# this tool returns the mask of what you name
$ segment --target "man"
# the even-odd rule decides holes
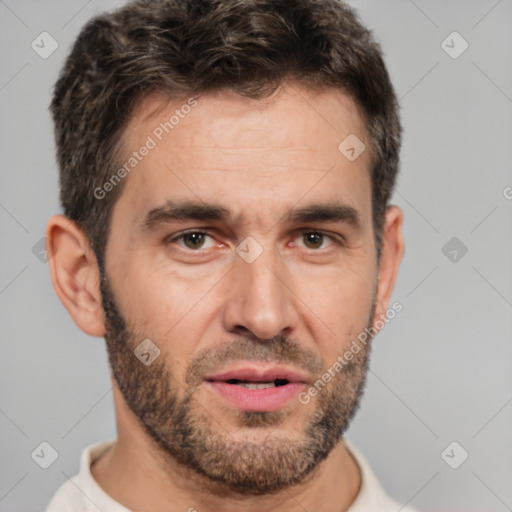
[[[342,439],[363,393],[372,337],[398,308],[390,300],[403,250],[401,209],[388,204],[397,172],[401,130],[396,99],[377,44],[349,7],[336,0],[166,0],[131,3],[116,12],[92,20],[80,33],[57,83],[51,108],[55,124],[64,214],[50,218],[47,233],[51,275],[56,292],[78,326],[91,336],[105,337],[111,367],[118,439],[89,446],[82,454],[80,473],[58,490],[47,510],[159,511],[388,511],[401,509],[383,490],[360,452]]]

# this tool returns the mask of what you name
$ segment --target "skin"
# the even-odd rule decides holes
[[[351,98],[337,90],[314,91],[290,83],[265,100],[251,100],[226,91],[200,96],[196,107],[132,170],[114,207],[105,255],[108,290],[126,330],[116,329],[103,309],[99,269],[84,232],[60,214],[49,220],[47,231],[50,268],[55,290],[77,325],[91,336],[106,337],[111,362],[120,374],[112,379],[118,434],[117,443],[90,468],[96,481],[113,498],[132,510],[173,511],[195,509],[201,511],[311,510],[346,511],[359,492],[361,479],[358,467],[340,438],[300,481],[263,493],[246,493],[193,470],[177,458],[172,432],[165,431],[162,395],[156,403],[157,422],[137,411],[134,386],[121,390],[118,382],[127,383],[129,367],[143,390],[163,391],[169,383],[179,404],[189,392],[193,405],[191,413],[211,439],[225,439],[240,455],[240,466],[246,466],[246,447],[274,443],[274,447],[301,446],[313,417],[333,401],[355,411],[366,373],[368,348],[355,358],[353,373],[343,372],[305,406],[294,399],[283,410],[258,421],[227,404],[203,383],[190,381],[190,368],[206,352],[216,370],[234,366],[223,354],[226,346],[239,348],[237,363],[249,360],[260,368],[277,359],[279,346],[297,348],[297,356],[283,356],[289,368],[300,368],[301,360],[309,383],[313,383],[369,324],[385,316],[404,249],[402,237],[402,211],[394,205],[387,208],[381,259],[377,261],[371,205],[370,143],[362,117]],[[123,152],[126,157],[141,146],[152,131],[186,102],[168,101],[159,96],[148,96],[139,103],[123,135]],[[175,220],[144,229],[140,226],[147,213],[170,200],[191,200],[224,205],[234,216],[229,221]],[[343,221],[296,223],[285,218],[291,209],[311,204],[343,203],[358,211],[359,226]],[[154,341],[162,353],[152,366],[144,367],[130,352],[146,337]],[[368,148],[352,163],[338,150],[338,145],[350,134],[356,134]],[[189,229],[205,230],[211,236],[199,252],[175,237]],[[246,263],[235,250],[248,235],[255,239],[263,251],[253,263]],[[325,233],[324,241],[312,248],[303,233]],[[116,350],[116,338],[129,345],[131,350]],[[153,434],[159,431],[168,443],[157,443]],[[336,420],[348,425],[349,414]],[[204,375],[204,366],[198,365],[196,375]]]

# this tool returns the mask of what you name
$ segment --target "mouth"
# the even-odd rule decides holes
[[[228,379],[226,383],[246,388],[247,389],[266,389],[283,386],[289,384],[289,381],[286,379],[276,379],[272,381],[264,382],[258,382],[246,381],[235,379]]]
[[[287,368],[274,366],[266,369],[245,366],[209,376],[204,379],[206,386],[226,403],[240,410],[259,412],[268,412],[282,409],[307,385],[308,379],[304,374]]]

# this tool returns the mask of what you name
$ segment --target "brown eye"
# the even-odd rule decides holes
[[[206,234],[199,232],[190,232],[182,235],[183,241],[186,246],[191,249],[197,249],[201,248],[204,243]]]
[[[197,231],[191,231],[185,232],[173,237],[175,238],[168,237],[165,242],[167,244],[175,244],[184,249],[196,250],[196,251],[208,249],[215,247],[216,243],[214,238],[206,232],[195,230]]]
[[[311,249],[317,249],[321,247],[323,243],[324,239],[324,235],[322,233],[314,232],[303,233],[303,239],[306,246]]]

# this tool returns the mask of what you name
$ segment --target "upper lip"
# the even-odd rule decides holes
[[[269,367],[261,368],[261,367],[245,365],[237,368],[228,369],[218,373],[208,375],[204,380],[211,381],[224,382],[233,379],[250,382],[270,382],[279,379],[284,379],[291,383],[307,383],[309,379],[305,373],[282,366],[273,365]]]

